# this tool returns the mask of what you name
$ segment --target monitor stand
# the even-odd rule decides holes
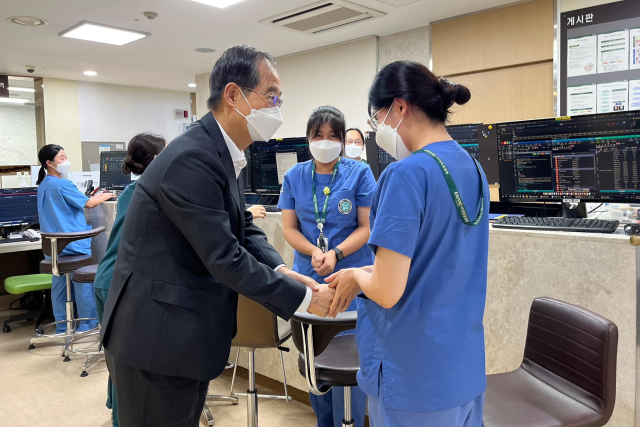
[[[563,218],[587,218],[586,204],[582,202],[578,199],[565,199],[562,203],[562,210]]]

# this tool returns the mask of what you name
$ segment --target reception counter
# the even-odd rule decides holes
[[[623,427],[634,426],[636,370],[636,250],[625,235],[606,235],[490,229],[490,238],[487,300],[485,318],[487,374],[504,372],[516,369],[522,361],[530,305],[534,298],[544,296],[558,299],[587,308],[615,322],[619,329],[617,385],[617,400],[614,414],[608,426]],[[268,238],[290,267],[293,261],[293,250],[283,239],[281,214],[269,213],[266,220],[256,220],[256,224],[266,232]],[[282,372],[278,351],[274,349],[256,351],[256,372],[282,382]],[[288,384],[306,392],[306,384],[297,367],[297,352],[290,341],[284,345],[293,349],[284,355]],[[246,352],[242,350],[239,366],[247,366]],[[235,359],[235,349],[232,349],[230,360]]]

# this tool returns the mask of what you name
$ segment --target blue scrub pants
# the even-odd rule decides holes
[[[89,283],[84,283],[72,282],[72,299],[75,303],[76,308],[79,318],[97,318],[97,311],[95,301],[93,295],[93,284]],[[56,321],[62,321],[66,320],[66,276],[56,277],[55,275],[52,279],[51,297],[54,316]],[[98,320],[92,321],[81,321],[78,326],[78,331],[85,331],[98,327]],[[62,333],[66,332],[67,327],[66,323],[56,324],[56,333]]]
[[[106,407],[112,410],[112,419],[113,427],[119,427],[118,409],[116,391],[110,376],[108,377],[108,389]],[[95,289],[95,301],[99,320],[101,324],[103,316],[105,304],[108,296],[109,290],[107,289]]]
[[[377,397],[369,396],[369,416],[371,427],[445,427],[482,427],[482,423],[484,402],[484,393],[476,399],[464,405],[449,410],[441,411],[411,411],[397,410],[386,408],[382,405],[383,396]]]

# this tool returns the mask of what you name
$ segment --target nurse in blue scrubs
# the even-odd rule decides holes
[[[287,171],[284,179],[278,207],[282,210],[284,237],[295,250],[293,270],[319,282],[334,272],[346,268],[370,265],[373,257],[371,250],[366,245],[370,235],[369,216],[371,202],[376,183],[371,170],[366,164],[340,156],[343,150],[346,124],[343,114],[332,106],[323,106],[313,112],[307,123],[307,135],[313,160],[298,164]],[[311,402],[318,419],[318,427],[341,427],[344,414],[343,389],[335,388],[323,396],[310,395]],[[352,414],[356,427],[364,426],[366,395],[355,386],[352,390]],[[355,310],[355,304],[344,309]]]
[[[90,198],[81,193],[72,182],[61,176],[68,173],[71,165],[62,147],[58,145],[49,144],[41,148],[38,155],[41,166],[37,182],[38,188],[38,206],[40,229],[44,232],[75,232],[91,230],[91,226],[87,225],[84,214],[84,208],[94,208],[115,195],[106,193]],[[93,288],[92,284],[72,282],[72,296],[76,306],[79,318],[97,318],[96,306],[93,296]],[[56,322],[64,321],[66,317],[66,278],[53,276],[51,295],[54,315]],[[59,256],[91,255],[91,239],[85,239],[69,243]],[[98,320],[80,322],[77,330],[82,332],[98,327]],[[66,323],[57,323],[56,328],[56,333],[64,333],[67,327]]]
[[[370,124],[376,133],[376,143],[396,159],[382,174],[371,206],[371,235],[368,244],[375,253],[375,261],[372,267],[343,270],[327,280],[337,290],[330,316],[344,310],[358,293],[358,321],[356,335],[360,360],[358,384],[369,397],[369,415],[373,427],[481,427],[486,384],[483,318],[486,296],[489,225],[488,220],[489,191],[486,178],[478,163],[450,137],[445,127],[451,106],[468,102],[471,95],[467,88],[438,78],[422,64],[400,60],[383,68],[375,78],[369,93]]]

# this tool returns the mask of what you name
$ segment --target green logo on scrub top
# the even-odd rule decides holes
[[[348,199],[344,199],[339,202],[338,206],[339,212],[345,215],[348,215],[352,210],[352,202]]]

